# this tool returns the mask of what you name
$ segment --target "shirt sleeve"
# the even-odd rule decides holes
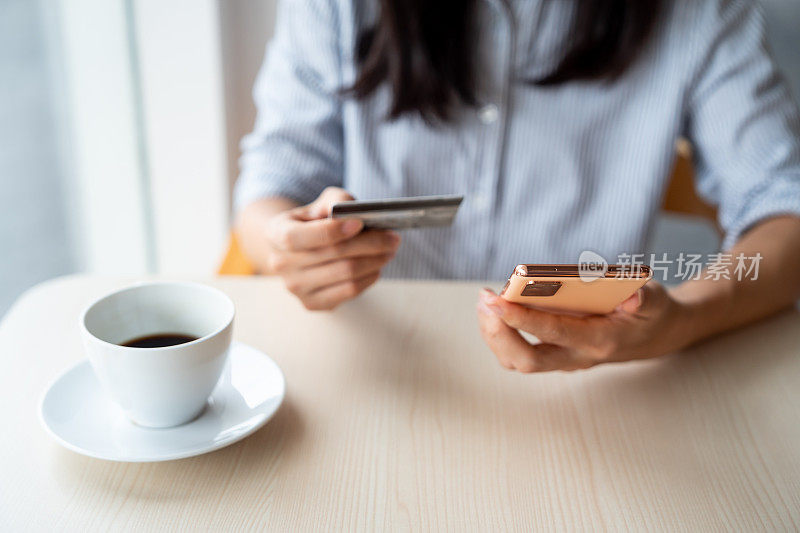
[[[339,90],[341,79],[338,17],[334,0],[281,0],[278,5],[276,32],[268,46],[264,61],[252,90],[258,112],[253,131],[241,141],[240,173],[234,191],[234,209],[239,210],[257,199],[278,196],[289,198],[301,204],[310,203],[326,186],[341,185],[343,180],[343,139]]]
[[[750,0],[713,1],[715,23],[695,80],[688,95],[687,126],[685,133],[694,146],[698,193],[718,206],[719,222],[725,233],[723,248],[729,249],[744,232],[762,219],[781,214],[800,214],[800,114],[787,85],[779,73],[769,53],[765,38],[764,22],[757,2]]]

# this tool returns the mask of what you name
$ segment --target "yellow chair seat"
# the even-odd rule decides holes
[[[224,258],[217,272],[223,275],[252,275],[256,274],[256,270],[241,248],[236,237],[235,233],[231,232],[229,246]]]

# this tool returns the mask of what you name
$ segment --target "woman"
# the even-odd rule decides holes
[[[243,141],[242,173],[237,186],[238,228],[244,247],[263,272],[279,275],[309,309],[330,309],[368,288],[383,271],[390,276],[503,280],[517,263],[576,263],[582,250],[592,250],[607,258],[640,251],[662,199],[679,134],[694,145],[699,193],[718,206],[726,251],[762,255],[758,279],[691,280],[669,290],[652,281],[610,315],[581,318],[530,310],[501,300],[488,290],[479,294],[479,320],[484,338],[503,366],[523,372],[583,368],[602,362],[657,356],[775,312],[800,298],[800,116],[765,49],[762,19],[752,0],[641,1],[637,0],[380,0],[284,0],[279,10],[278,27],[254,91],[259,110],[254,132]],[[361,232],[359,223],[326,220],[330,202],[356,197],[376,198],[464,192],[466,198],[454,227],[405,233],[402,247],[394,232]],[[517,330],[534,333],[543,343],[530,345]]]

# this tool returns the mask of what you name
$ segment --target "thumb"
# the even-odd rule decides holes
[[[307,206],[307,214],[310,218],[315,219],[324,218],[330,215],[332,205],[337,202],[354,200],[354,198],[350,193],[343,189],[338,187],[328,187],[321,193],[317,199]]]
[[[654,281],[651,281],[639,289],[632,295],[617,307],[618,310],[632,314],[643,315],[648,315],[658,310],[663,302],[668,296],[666,291],[662,285]]]
[[[640,288],[633,294],[621,303],[617,308],[617,309],[627,313],[634,314],[638,312],[642,306],[643,300],[644,300],[643,289]]]

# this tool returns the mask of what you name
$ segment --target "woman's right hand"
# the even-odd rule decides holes
[[[288,290],[297,296],[306,308],[312,310],[330,310],[347,300],[354,298],[378,280],[381,270],[394,256],[400,244],[400,236],[392,231],[362,231],[363,223],[353,219],[328,219],[332,203],[354,199],[344,189],[329,187],[311,204],[264,215],[269,206],[256,204],[245,209],[240,226],[244,245],[263,273],[281,276]]]

